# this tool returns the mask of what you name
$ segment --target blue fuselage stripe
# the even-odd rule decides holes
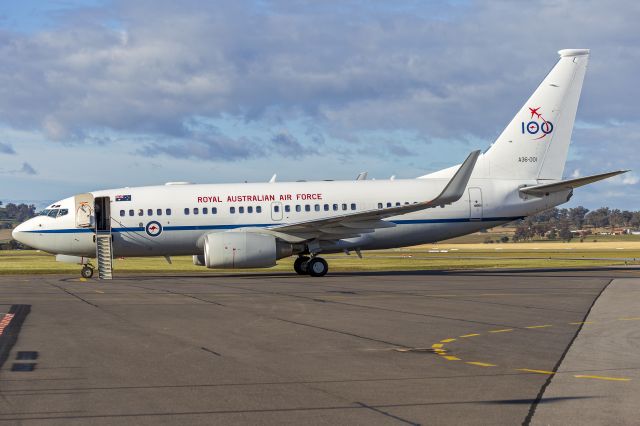
[[[478,219],[462,218],[430,219],[404,220],[395,220],[389,222],[399,225],[430,224],[455,223],[480,222],[507,222],[523,218],[521,215],[514,217],[494,217]],[[216,230],[227,230],[248,227],[259,227],[266,228],[281,225],[276,223],[268,224],[245,224],[223,225],[201,225],[179,226],[167,226],[163,227],[163,231],[193,231]],[[95,231],[91,228],[72,228],[70,229],[55,229],[31,230],[25,232],[49,234],[86,233],[92,233]],[[118,233],[137,232],[145,232],[145,227],[120,227],[118,228],[112,228],[112,232]]]

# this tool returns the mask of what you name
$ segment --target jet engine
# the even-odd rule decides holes
[[[207,268],[263,268],[275,266],[277,259],[293,255],[293,245],[279,240],[272,235],[239,231],[227,232],[213,233],[206,235],[204,242],[204,263]],[[196,259],[194,256],[194,264]]]

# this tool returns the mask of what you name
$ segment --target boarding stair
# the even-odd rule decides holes
[[[98,231],[96,234],[96,257],[98,268],[98,279],[110,280],[113,279],[113,255],[112,236],[110,231]]]

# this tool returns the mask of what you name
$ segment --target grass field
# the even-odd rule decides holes
[[[628,241],[609,242],[560,243],[556,242],[494,244],[464,244],[440,243],[400,249],[363,252],[364,258],[339,254],[324,256],[330,262],[330,271],[363,271],[453,269],[486,268],[525,268],[602,266],[632,264],[640,264],[640,242]],[[36,274],[59,273],[77,275],[80,269],[79,265],[68,264],[56,262],[53,255],[31,250],[0,250],[0,274]],[[200,273],[213,271],[205,268],[193,266],[191,256],[179,256],[172,258],[173,264],[169,265],[163,257],[114,259],[114,272],[141,273]],[[293,258],[280,260],[274,268],[255,270],[264,272],[277,271],[292,271]]]

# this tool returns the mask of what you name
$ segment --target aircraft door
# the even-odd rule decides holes
[[[94,207],[95,221],[96,231],[101,231],[108,232],[111,230],[110,205],[110,199],[107,195],[106,197],[96,197],[94,201]]]
[[[283,218],[282,203],[280,202],[272,202],[271,205],[271,214],[272,220],[277,221],[281,221]]]
[[[94,199],[93,195],[89,193],[79,194],[75,196],[75,215],[76,227],[83,228],[88,228],[93,227]]]
[[[476,187],[472,187],[468,189],[469,195],[470,217],[471,220],[481,220],[483,216],[483,206],[482,193],[481,188]]]

